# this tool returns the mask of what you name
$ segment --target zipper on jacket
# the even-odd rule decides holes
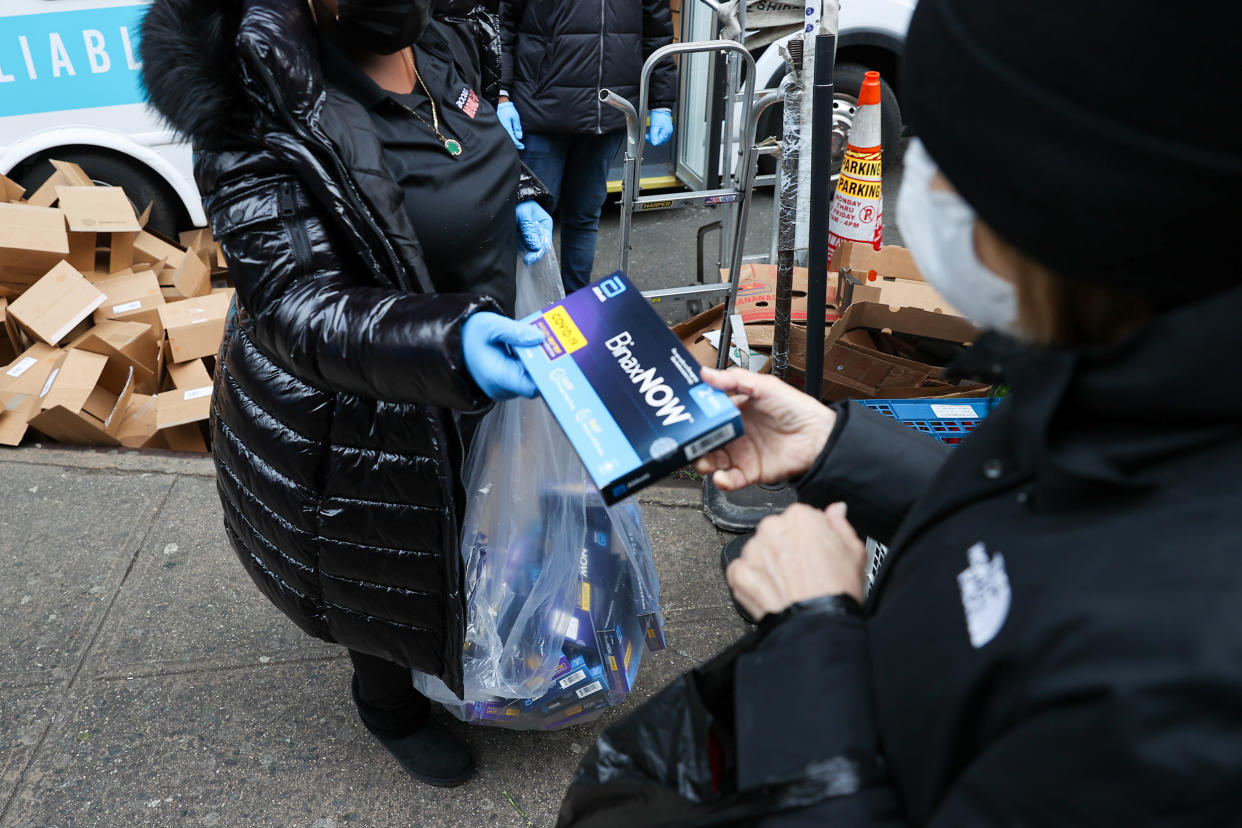
[[[600,0],[599,52],[599,64],[596,93],[597,115],[597,135],[603,135],[602,122],[602,102],[599,94],[602,89],[602,81],[605,56],[606,0]]]
[[[302,139],[312,142],[325,149],[344,188],[349,206],[361,215],[381,246],[397,280],[397,286],[408,292],[413,292],[405,270],[386,236],[360,198],[342,161],[329,143],[320,141],[305,128],[292,114],[285,105],[274,76],[266,64],[259,61],[257,66],[275,105],[286,121]]]
[[[281,182],[278,196],[279,211],[291,240],[296,260],[300,268],[304,270],[310,270],[312,253],[305,226],[296,220],[298,205],[297,196],[293,181],[286,180]]]

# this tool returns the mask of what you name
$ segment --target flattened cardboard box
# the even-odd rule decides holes
[[[198,359],[188,362],[168,365],[168,373],[173,389],[188,390],[212,386],[212,379],[202,359]]]
[[[38,408],[40,392],[61,357],[62,351],[42,343],[37,343],[0,371],[0,445],[18,446],[26,433],[29,421]]]
[[[96,233],[138,232],[142,230],[132,206],[122,189],[117,187],[94,187],[57,186],[56,190],[60,209],[65,215],[69,230],[73,232]]]
[[[834,273],[844,269],[850,269],[864,279],[881,278],[902,278],[922,281],[922,276],[909,250],[898,245],[885,245],[878,251],[870,244],[862,244],[846,240],[839,246],[834,254],[830,268]]]
[[[13,360],[4,368],[0,370],[0,405],[15,396],[38,396],[48,374],[54,369],[62,354],[61,350],[43,343],[36,343]],[[39,371],[37,366],[42,366],[47,370]],[[43,375],[40,379],[39,372]]]
[[[116,436],[133,393],[132,380],[125,385],[120,394],[114,394],[100,387],[99,382],[107,362],[105,357],[87,351],[66,351],[57,368],[51,374],[40,397],[39,410],[30,421],[31,427],[61,443],[100,446],[116,446],[121,444]]]
[[[215,269],[215,252],[216,244],[210,227],[181,232],[179,236],[180,243],[189,251],[197,255],[210,272]]]
[[[178,426],[207,420],[210,415],[213,386],[209,384],[198,388],[178,389],[162,392],[156,397],[156,424],[158,429],[162,430]]]
[[[210,269],[197,255],[187,254],[182,257],[179,265],[175,268],[171,268],[166,265],[160,273],[159,279],[166,298],[176,299],[181,298],[185,299],[199,297],[209,294],[211,290]]]
[[[0,336],[4,336],[12,346],[14,351],[19,353],[31,347],[37,341],[23,331],[6,306],[5,317],[3,321],[3,331],[0,331]],[[19,297],[19,295],[14,297],[9,303]]]
[[[100,376],[106,363],[106,358],[89,352],[67,351],[62,354],[40,394],[40,410],[43,411],[60,406],[72,411],[80,411],[96,387]]]
[[[186,254],[179,245],[149,229],[145,229],[137,235],[134,245],[134,262],[150,265],[167,265],[175,268],[179,265]]]
[[[847,298],[851,301],[877,302],[899,307],[916,307],[952,315],[960,315],[922,276],[908,250],[899,246],[886,246],[877,252],[871,245],[845,242],[836,251],[832,270],[849,269],[860,283]],[[744,266],[736,307],[746,324],[775,323],[776,265],[749,264]],[[807,268],[795,268],[793,273],[791,318],[794,325],[804,325],[807,319],[806,304],[808,273]],[[840,301],[834,275],[830,273],[827,288],[826,320],[831,323],[840,318],[845,302]],[[750,341],[760,344],[764,341],[762,336],[752,336]],[[728,281],[728,269],[722,269],[721,280]]]
[[[179,363],[217,354],[223,338],[226,319],[231,296],[224,294],[216,294],[163,305],[159,310],[166,333],[173,361]]]
[[[721,331],[724,311],[724,305],[718,305],[672,327],[673,332],[701,366],[714,368],[717,361],[718,349],[706,339],[706,335]],[[744,325],[747,342],[753,350],[766,352],[771,350],[773,346],[774,328],[772,324],[757,323]],[[770,371],[770,360],[759,373],[766,373]]]
[[[749,325],[775,323],[777,266],[773,265],[753,264],[743,265],[735,312],[741,313],[744,324]],[[794,323],[805,324],[808,317],[807,305],[808,273],[807,268],[794,268],[792,288],[791,318]],[[836,305],[835,289],[830,280],[826,294],[825,319],[830,323],[841,316]],[[727,282],[729,278],[729,269],[722,269],[720,273],[722,282]]]
[[[9,306],[8,314],[27,331],[41,341],[54,345],[58,344],[95,311],[106,299],[105,295],[92,285],[70,264],[62,261]]]
[[[203,435],[202,423],[195,422],[181,425],[161,430],[158,434],[171,451],[181,452],[207,453],[209,449]]]
[[[70,244],[74,251],[75,265],[81,269],[86,269],[75,260],[80,257],[85,263],[88,250],[92,270],[95,249],[98,245],[98,233],[109,233],[109,270],[114,273],[128,268],[133,262],[133,248],[135,236],[142,228],[130,202],[122,189],[114,187],[84,187],[58,186],[56,190],[60,208],[66,217],[71,235]]]
[[[130,448],[167,448],[167,444],[159,434],[156,422],[156,396],[134,393],[116,436],[123,446]]]
[[[703,338],[703,334],[721,330],[725,305],[718,305],[672,327],[673,333],[700,366],[715,368],[718,350]]]
[[[29,429],[29,421],[37,410],[39,401],[38,396],[33,394],[14,398],[4,407],[0,409],[0,445],[14,447],[20,445]],[[50,372],[50,366],[43,366],[44,372],[39,375],[44,382]]]
[[[165,295],[170,299],[191,298],[206,295],[210,290],[210,269],[196,254],[187,252],[177,243],[147,228],[137,235],[134,242],[134,262],[152,266],[156,271],[159,283],[166,291]]]
[[[119,356],[136,365],[153,372],[157,366],[157,357],[160,344],[151,326],[143,323],[117,320],[106,320],[96,325],[82,336],[70,343],[69,348],[77,348],[110,357]]]
[[[5,176],[0,175],[0,203],[20,202],[25,194],[25,190],[21,185]]]
[[[17,345],[13,343],[6,329],[8,299],[0,295],[0,363],[6,364],[12,361],[16,357],[17,349]]]
[[[871,245],[845,241],[835,252],[833,269],[841,277],[846,270],[859,282],[852,290],[838,282],[837,294],[843,295],[842,307],[855,302],[875,302],[895,307],[916,308],[956,316],[962,316],[936,289],[924,280],[908,249],[890,244],[877,252]]]
[[[862,302],[851,305],[829,332],[825,342],[823,399],[830,401],[851,398],[921,396],[936,396],[969,390],[978,394],[979,386],[958,386],[944,381],[943,368],[876,350],[870,332],[890,332],[963,345],[974,341],[981,332],[966,319],[914,308],[895,308],[885,305]],[[805,338],[801,348],[791,347],[791,375],[800,375],[805,366]]]
[[[100,322],[106,319],[127,319],[142,311],[157,308],[166,303],[155,275],[152,271],[143,270],[127,275],[121,275],[94,282],[96,288],[105,294],[106,300],[94,313],[95,322]]]
[[[93,186],[93,181],[80,166],[72,162],[67,162],[53,159],[50,162],[54,169],[54,173],[29,197],[28,203],[35,206],[44,207],[51,207],[57,200],[56,187],[61,186],[75,186],[88,187]]]
[[[139,393],[153,393],[157,390],[162,365],[161,356],[162,336],[150,325],[137,322],[106,320],[69,344],[70,348],[84,350],[107,357],[108,363],[101,380],[103,386],[118,393],[132,373],[135,391]]]
[[[68,234],[63,213],[57,209],[34,207],[23,204],[0,204],[0,281],[25,285],[32,284],[70,254]]]

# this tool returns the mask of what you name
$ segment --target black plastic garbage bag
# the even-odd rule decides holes
[[[801,776],[776,784],[738,791],[734,717],[734,674],[738,658],[758,645],[781,616],[771,618],[709,663],[682,676],[628,716],[606,729],[580,764],[562,806],[556,828],[645,828],[753,825],[768,816],[804,809],[831,798],[855,792],[864,784],[852,763],[842,757],[809,766]]]

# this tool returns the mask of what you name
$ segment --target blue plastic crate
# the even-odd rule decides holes
[[[931,435],[947,444],[958,444],[988,415],[1000,398],[962,398],[958,399],[893,399],[859,400],[857,402],[894,419],[911,428]]]

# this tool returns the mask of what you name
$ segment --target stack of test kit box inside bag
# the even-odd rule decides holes
[[[556,663],[551,683],[537,698],[519,700],[503,699],[470,703],[458,712],[464,720],[519,729],[555,730],[595,718],[606,708],[620,704],[633,689],[644,650],[657,651],[665,648],[664,624],[654,585],[641,566],[634,566],[626,549],[646,547],[646,537],[622,537],[627,532],[643,532],[636,510],[632,520],[614,520],[599,497],[586,489],[569,492],[547,488],[540,497],[545,514],[562,509],[567,501],[585,503],[585,532],[578,560],[572,610],[554,610],[542,620],[556,629],[550,636],[546,630],[532,630],[531,638],[560,640],[563,633],[563,648],[550,656]],[[563,524],[555,518],[533,528],[528,541],[508,550],[496,550],[504,562],[484,577],[498,578],[510,598],[496,609],[497,627],[503,639],[510,639],[525,604],[546,563],[544,556],[564,545],[544,536]],[[531,648],[526,657],[532,657],[537,648]]]
[[[53,161],[54,174],[32,194],[0,175],[0,445],[16,446],[33,433],[57,442],[90,446],[152,448],[205,452],[208,448],[204,425],[210,414],[213,368],[233,294],[224,260],[208,229],[187,232],[177,242],[150,231],[121,188],[98,186],[76,164]]]

